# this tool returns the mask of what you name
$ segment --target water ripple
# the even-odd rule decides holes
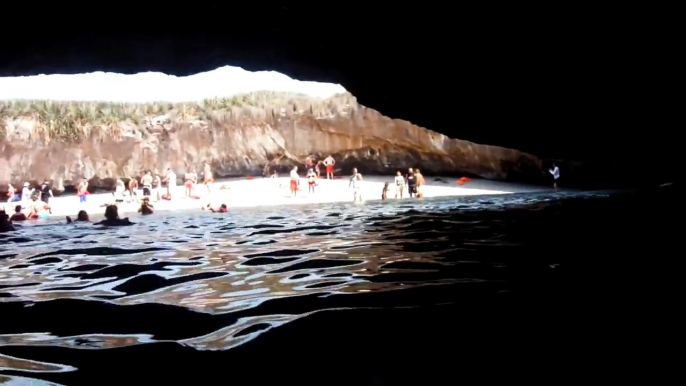
[[[397,202],[393,200],[364,205],[333,204],[294,208],[237,209],[224,216],[201,212],[162,213],[135,220],[136,226],[107,229],[85,225],[50,224],[20,227],[18,231],[0,238],[0,313],[13,317],[4,319],[0,332],[0,347],[60,347],[75,350],[93,350],[174,342],[198,350],[226,350],[243,344],[268,331],[320,311],[346,308],[401,307],[456,302],[465,291],[500,293],[517,290],[519,277],[541,276],[565,264],[558,255],[548,253],[551,244],[566,225],[557,218],[565,210],[582,215],[576,202],[607,198],[608,192],[580,194],[519,194],[490,198],[470,197]],[[46,363],[0,354],[0,370],[31,372],[60,372],[77,370],[68,364]],[[86,317],[71,317],[69,323],[55,324],[52,319],[65,315]],[[183,321],[182,329],[168,321]],[[401,291],[405,296],[386,296]]]

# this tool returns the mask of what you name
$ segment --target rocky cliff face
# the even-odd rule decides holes
[[[348,174],[353,166],[368,174],[394,174],[396,170],[418,167],[426,174],[468,174],[494,179],[540,179],[544,175],[539,158],[516,150],[476,144],[451,138],[401,120],[392,119],[358,104],[351,94],[343,94],[327,99],[319,99],[296,95],[264,92],[221,99],[213,99],[194,104],[119,104],[90,102],[33,102],[17,101],[0,103],[0,190],[5,190],[8,182],[16,184],[50,179],[58,191],[84,177],[89,178],[93,188],[111,188],[115,178],[138,176],[145,170],[163,171],[171,167],[179,175],[192,170],[200,172],[205,162],[211,164],[217,176],[261,175],[265,162],[282,172],[294,165],[301,165],[307,155],[314,154],[320,159],[330,154],[337,160],[336,172]]]

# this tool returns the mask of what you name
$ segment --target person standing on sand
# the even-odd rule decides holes
[[[362,180],[362,175],[358,172],[357,168],[353,168],[353,173],[349,183],[349,188],[352,186],[354,195],[354,202],[362,202],[361,188]]]
[[[296,195],[298,188],[299,180],[299,176],[297,172],[298,167],[294,166],[290,173],[290,190],[292,194],[292,197],[296,197]]]
[[[323,162],[326,168],[326,171],[327,179],[334,179],[333,175],[335,162],[334,158],[330,154]]]
[[[137,190],[139,186],[138,184],[138,180],[135,178],[130,178],[130,180],[128,184],[128,188],[130,197],[133,201],[134,197],[136,202],[140,201],[138,199]]]
[[[398,170],[394,181],[396,186],[395,197],[397,199],[399,195],[402,200],[403,193],[403,189],[405,185],[405,179],[402,175],[400,171]]]
[[[172,192],[175,191],[177,183],[177,177],[176,175],[171,168],[167,168],[167,173],[164,180],[167,185],[167,197],[170,201],[172,197]]]
[[[156,202],[161,200],[161,195],[160,191],[161,187],[162,184],[160,175],[156,172],[154,177],[152,187],[153,185],[153,194],[156,198]]]
[[[207,187],[208,193],[209,194],[211,194],[210,184],[214,182],[213,173],[212,173],[210,165],[207,163],[205,163],[204,170],[204,179],[203,184]]]
[[[318,179],[320,178],[320,166],[324,163],[320,160],[319,159],[315,167],[315,171]]]
[[[412,168],[408,168],[408,173],[405,178],[408,189],[409,197],[412,198],[416,192],[416,182],[414,170]]]
[[[124,202],[124,193],[126,189],[125,186],[124,182],[119,178],[116,179],[115,186],[114,199],[116,204],[117,203]]]
[[[34,189],[30,189],[30,184],[29,182],[25,182],[22,191],[21,202],[22,200],[22,206],[27,207],[28,207],[29,203],[30,203],[31,197],[34,191]]]
[[[548,170],[552,174],[554,181],[553,186],[555,191],[559,190],[558,189],[558,184],[560,176],[560,171],[558,166],[554,163],[552,164],[553,168]]]
[[[150,171],[147,171],[141,178],[141,183],[143,190],[143,194],[144,200],[147,196],[148,200],[152,193],[152,190],[153,178]]]
[[[266,162],[263,169],[263,177],[266,178],[270,177],[270,163],[268,162]]]
[[[20,201],[15,198],[16,192],[16,190],[12,184],[8,184],[8,189],[7,196],[8,198],[7,202],[8,204],[15,201]]]
[[[41,191],[40,189],[41,194],[41,198],[45,203],[49,204],[49,199],[53,197],[53,193],[50,187],[49,181],[46,179],[41,186]]]
[[[386,200],[387,199],[387,195],[389,187],[389,183],[387,182],[385,182],[382,191],[382,200]]]
[[[86,203],[88,193],[88,182],[87,178],[84,177],[77,187],[77,195],[81,204]]]
[[[316,181],[317,176],[313,169],[309,169],[307,176],[308,180],[308,193],[314,193],[314,192]]]
[[[193,189],[195,182],[197,179],[197,174],[194,172],[186,172],[184,176],[184,181],[186,197],[190,197],[192,195]]]
[[[307,170],[312,169],[313,169],[315,164],[314,162],[314,158],[312,155],[308,155],[305,160],[305,166]]]

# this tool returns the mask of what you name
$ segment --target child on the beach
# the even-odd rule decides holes
[[[387,194],[389,187],[389,183],[387,182],[385,182],[382,191],[382,200],[388,199],[387,198]]]

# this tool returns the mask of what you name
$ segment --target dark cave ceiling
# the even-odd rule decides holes
[[[453,6],[445,8],[416,5],[397,6],[336,4],[330,3],[291,6],[279,5],[237,5],[180,7],[139,5],[126,8],[114,6],[76,12],[53,2],[32,11],[15,5],[2,6],[10,19],[24,20],[23,24],[3,24],[3,47],[0,53],[0,76],[107,71],[127,73],[158,71],[182,76],[227,65],[240,66],[250,70],[276,70],[297,79],[339,83],[356,96],[360,103],[395,118],[401,118],[456,138],[516,148],[545,157],[571,158],[630,157],[638,151],[652,151],[652,158],[665,155],[675,128],[671,118],[676,103],[659,91],[670,78],[677,53],[668,48],[668,40],[652,39],[657,35],[667,36],[669,27],[649,33],[633,20],[624,20],[599,11],[493,7],[476,10]]]

